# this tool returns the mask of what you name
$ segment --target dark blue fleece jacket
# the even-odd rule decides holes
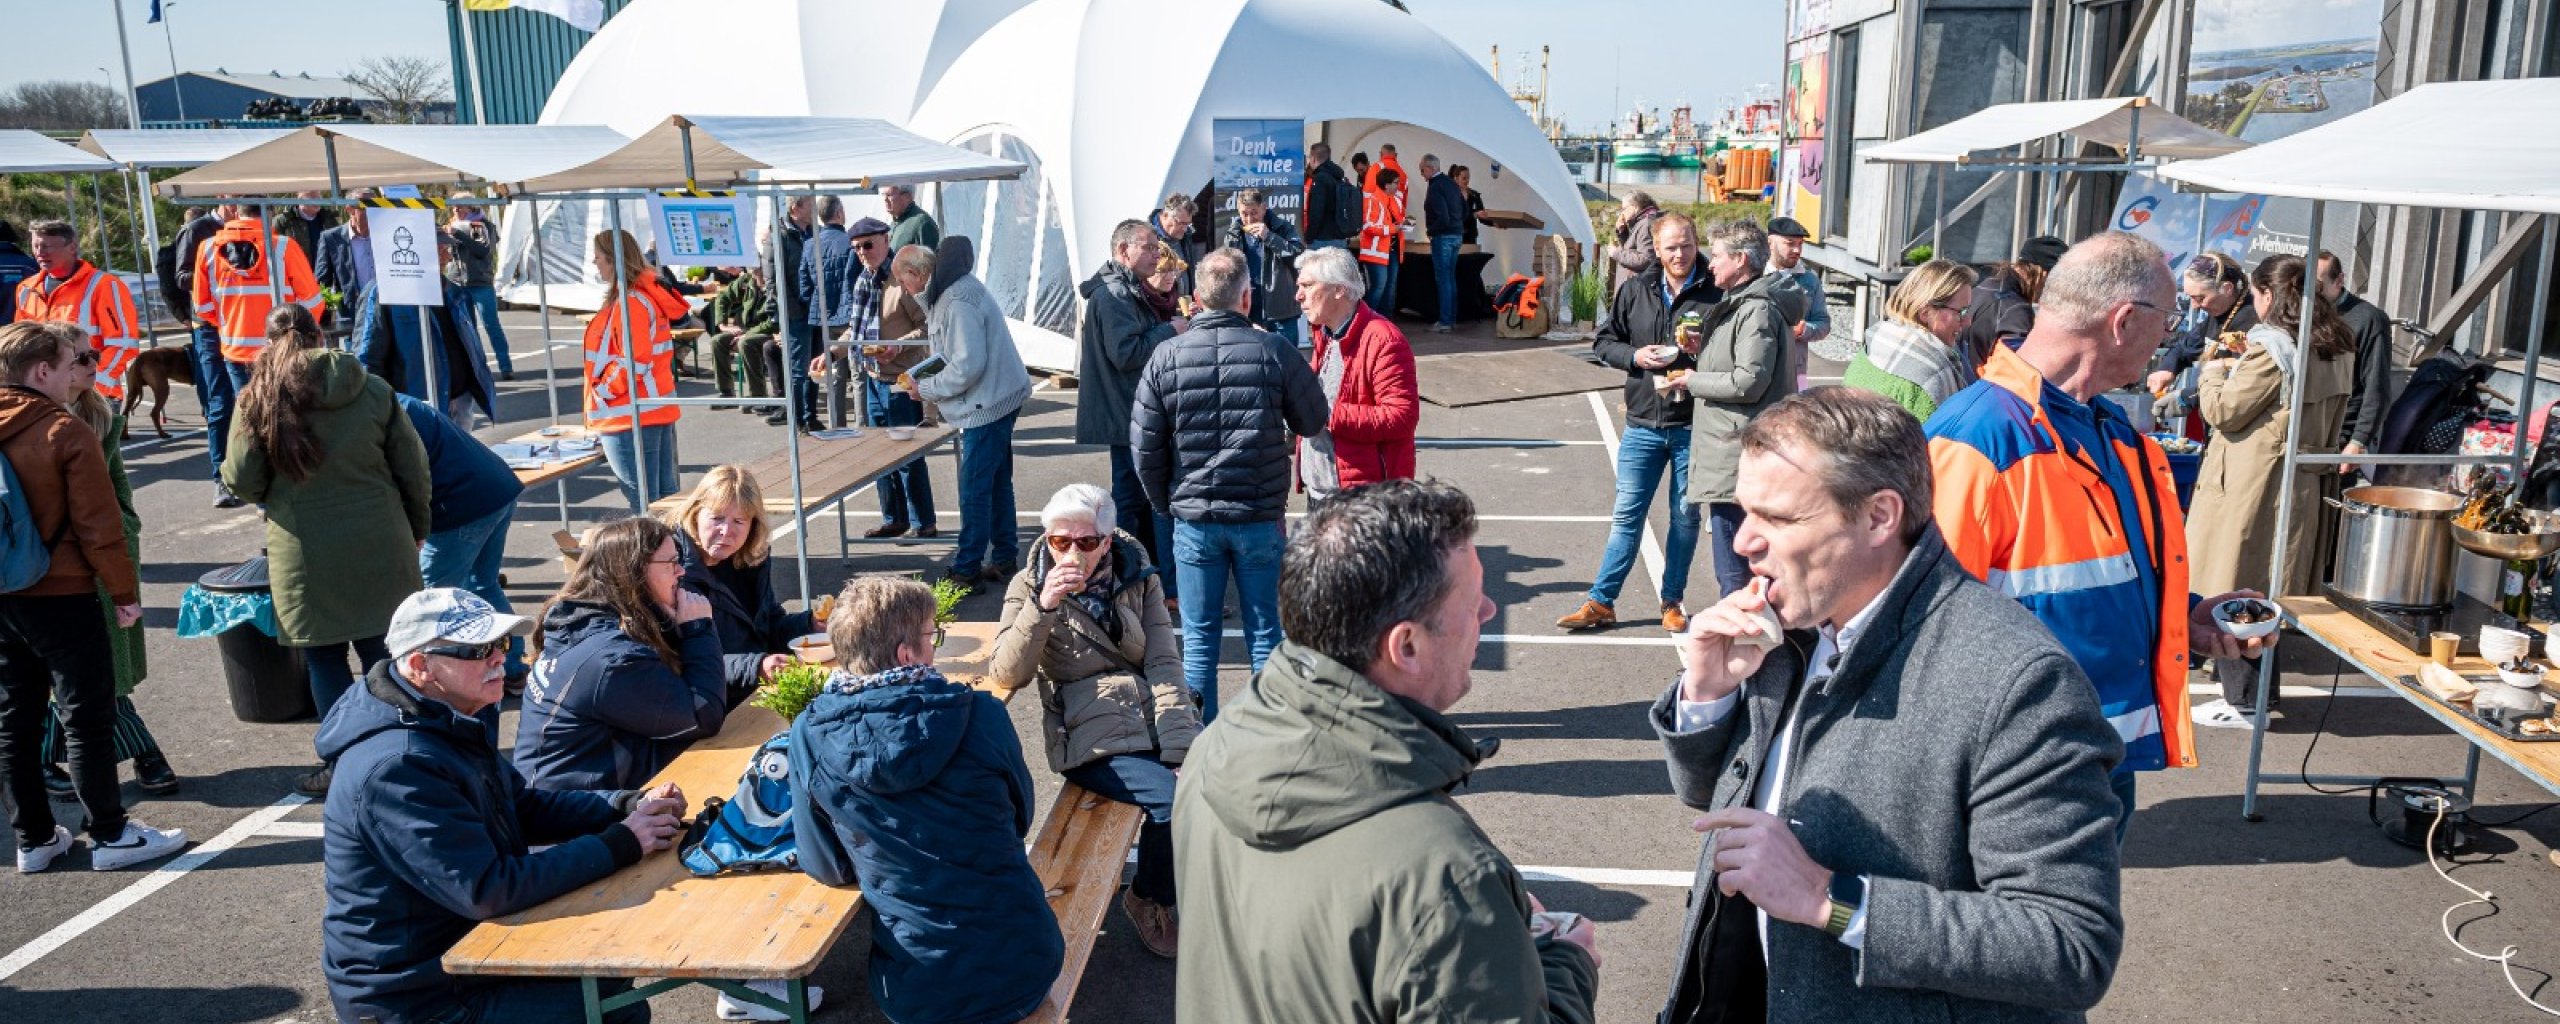
[[[640,788],[695,741],[716,735],[725,722],[727,707],[719,641],[710,620],[695,621],[674,629],[681,667],[670,665],[654,650],[626,634],[612,609],[586,602],[558,601],[547,611],[542,625],[543,645],[523,695],[513,760],[530,785],[545,789]]]
[[[1032,782],[1010,719],[997,699],[944,679],[929,668],[908,667],[869,677],[838,676],[792,725],[790,764],[795,834],[804,871],[826,885],[859,885],[876,914],[869,968],[871,994],[888,1018],[901,1024],[991,1024],[1018,1021],[1038,1007],[1062,967],[1063,942],[1041,884],[1023,849],[1034,815]]]
[[[334,705],[314,741],[319,755],[335,763],[324,815],[324,972],[338,1019],[352,1021],[371,1015],[386,1024],[431,1019],[498,979],[447,976],[440,957],[476,923],[527,909],[637,862],[643,853],[637,839],[621,827],[632,792],[547,792],[531,789],[496,749],[498,708],[465,718],[445,704],[424,699],[391,677],[387,660],[376,664],[359,686]]]

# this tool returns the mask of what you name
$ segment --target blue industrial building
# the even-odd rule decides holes
[[[141,119],[148,123],[235,121],[244,117],[250,104],[267,99],[283,99],[300,106],[322,99],[347,98],[367,104],[365,93],[346,79],[276,71],[235,73],[219,68],[211,72],[189,72],[140,84],[137,88]],[[449,119],[450,108],[440,106],[429,110],[430,119]]]

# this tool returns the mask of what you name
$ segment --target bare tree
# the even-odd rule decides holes
[[[380,107],[379,120],[394,123],[417,123],[440,117],[436,107],[450,103],[452,99],[450,76],[444,63],[408,56],[368,57],[343,76]]]
[[[0,128],[20,128],[51,131],[74,131],[104,127],[122,127],[128,122],[123,95],[99,83],[73,80],[26,82],[0,97]]]

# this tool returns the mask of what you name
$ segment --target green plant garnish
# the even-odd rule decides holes
[[[969,596],[968,587],[945,577],[932,583],[931,588],[936,603],[935,620],[937,626],[948,626],[957,620],[958,605]]]
[[[751,699],[751,703],[774,712],[788,722],[796,719],[823,689],[832,673],[829,667],[795,661],[781,670]]]

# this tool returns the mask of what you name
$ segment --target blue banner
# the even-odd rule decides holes
[[[1286,219],[1291,226],[1303,232],[1300,215],[1305,185],[1304,122],[1298,119],[1217,119],[1213,121],[1213,186],[1218,197],[1217,222],[1221,231],[1234,217],[1233,197],[1240,189],[1255,188],[1265,193],[1270,213]]]

